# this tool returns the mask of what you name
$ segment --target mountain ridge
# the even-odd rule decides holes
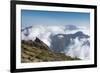
[[[78,38],[79,41],[84,38],[87,38],[85,39],[89,38],[89,36],[80,31],[79,31],[73,34],[59,34],[52,36],[51,37],[51,41],[52,39],[51,43],[51,47],[54,51],[59,52],[64,51],[65,47],[67,48],[70,44],[71,43],[75,44],[74,43],[74,41],[73,43],[74,39]],[[90,42],[88,41],[85,43],[90,44]],[[61,37],[59,39],[59,36],[63,36]],[[84,42],[83,46],[85,44]]]
[[[60,53],[56,53],[51,50],[50,49],[47,45],[38,38],[36,36],[36,39],[34,41],[30,40],[27,41],[23,40],[22,39],[21,52],[21,62],[24,63],[38,62],[42,62],[55,61],[62,61],[77,60],[81,60],[78,58],[73,58],[69,56],[64,55],[66,54]]]

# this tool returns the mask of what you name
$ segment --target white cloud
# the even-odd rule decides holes
[[[25,32],[23,30],[22,35],[22,40],[35,40],[36,36],[37,37],[40,39],[46,44],[50,47],[51,43],[50,35],[51,37],[51,35],[62,34],[70,34],[74,33],[78,31],[82,31],[84,33],[89,35],[89,29],[83,28],[80,27],[80,29],[74,30],[71,30],[73,31],[66,29],[66,26],[62,25],[58,26],[56,25],[52,26],[54,25],[50,26],[45,26],[47,25],[44,26],[40,25],[37,25],[33,26],[29,32],[29,35],[27,36],[24,35]],[[85,40],[86,42],[86,39],[82,39],[80,42],[78,39],[78,38],[75,39],[71,41],[74,41],[75,44],[69,46],[69,50],[67,52],[65,49],[65,52],[66,54],[71,56],[74,57],[78,57],[82,59],[88,59],[89,57],[89,53],[90,47],[85,45],[86,46],[81,47],[82,44]],[[58,36],[61,38],[63,38],[63,36]]]
[[[82,40],[78,40],[78,38],[76,38],[70,42],[74,42],[74,44],[70,44],[69,47],[66,48],[69,48],[69,50],[65,50],[66,55],[69,55],[73,57],[77,57],[82,59],[89,59],[90,55],[89,54],[90,54],[90,47],[87,44],[86,45],[83,45],[85,41],[87,41],[88,39],[84,39],[84,38]],[[83,46],[82,45],[83,45]]]

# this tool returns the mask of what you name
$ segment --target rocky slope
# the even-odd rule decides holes
[[[22,42],[21,47],[21,62],[24,63],[37,62],[41,62],[56,61],[62,61],[77,60],[81,60],[78,58],[73,58],[69,56],[64,55],[66,54],[60,53],[55,53],[54,51],[50,50],[50,48],[43,42],[38,38],[37,37],[34,41],[30,40],[27,41],[23,40],[22,40],[21,44]]]

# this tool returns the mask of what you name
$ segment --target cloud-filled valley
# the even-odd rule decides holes
[[[36,37],[37,37],[50,47],[51,49],[52,50],[56,52],[65,53],[65,54],[70,56],[73,57],[77,57],[81,59],[89,59],[90,57],[90,37],[89,28],[82,26],[66,25],[48,25],[50,26],[44,25],[45,26],[41,25],[35,25],[33,26],[31,27],[33,28],[26,29],[23,31],[22,32],[21,36],[22,40],[32,40],[34,41]],[[28,35],[25,35],[26,34]]]

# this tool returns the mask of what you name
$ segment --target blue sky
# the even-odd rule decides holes
[[[29,10],[21,10],[21,20],[22,28],[33,25],[71,25],[69,24],[73,25],[88,26],[90,25],[90,13],[86,13],[72,12],[63,12],[49,11],[43,11]]]

